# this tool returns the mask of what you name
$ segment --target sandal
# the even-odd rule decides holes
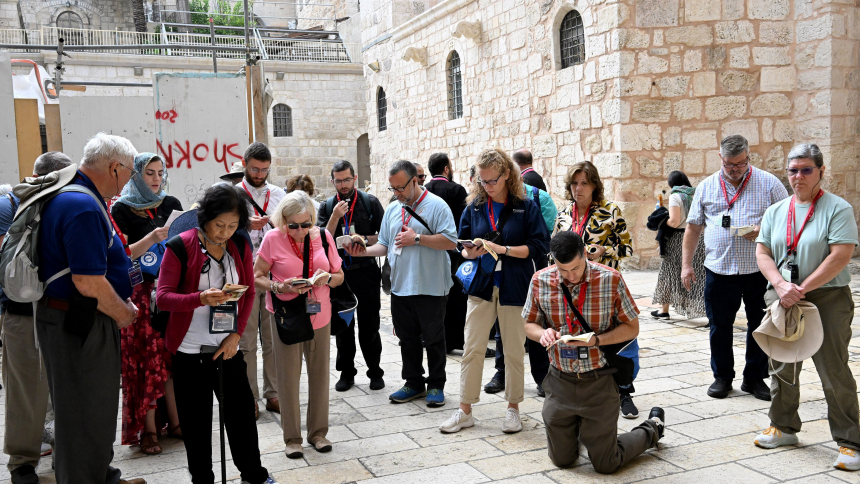
[[[156,455],[162,453],[162,449],[159,442],[157,440],[156,434],[153,432],[146,432],[141,435],[140,442],[140,447],[143,454],[150,455]]]
[[[181,426],[182,425],[178,424],[176,426],[172,426],[168,425],[167,432],[167,436],[182,440],[183,436],[181,432]]]

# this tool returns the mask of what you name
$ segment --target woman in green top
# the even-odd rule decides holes
[[[791,307],[802,299],[815,305],[820,313],[824,336],[822,345],[812,358],[820,378],[828,408],[828,418],[832,437],[840,447],[834,467],[846,470],[860,470],[860,415],[856,383],[848,364],[848,345],[852,335],[851,325],[854,314],[854,304],[849,286],[851,276],[847,267],[858,241],[858,230],[851,205],[843,199],[820,188],[826,170],[822,153],[815,144],[802,144],[793,148],[788,156],[787,176],[795,195],[771,206],[764,215],[757,241],[757,260],[760,270],[770,283],[765,298],[768,307],[778,301],[785,307]],[[799,443],[796,433],[802,428],[798,413],[800,384],[794,378],[795,373],[799,378],[802,363],[770,361],[772,401],[769,415],[772,425],[755,439],[755,444],[766,449]]]

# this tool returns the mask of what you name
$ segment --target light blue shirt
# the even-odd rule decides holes
[[[755,254],[756,243],[739,236],[731,236],[731,229],[721,227],[724,214],[730,216],[731,226],[738,227],[760,225],[763,216],[768,207],[788,197],[787,191],[778,178],[767,172],[750,166],[747,177],[753,176],[730,210],[721,186],[720,179],[723,175],[721,170],[702,181],[697,187],[687,220],[688,224],[704,225],[704,243],[706,252],[705,267],[715,273],[723,275],[741,275],[759,272]],[[732,199],[744,182],[736,188],[724,177],[728,200]]]
[[[402,296],[426,295],[431,296],[446,296],[452,284],[450,260],[446,251],[433,249],[425,246],[414,246],[402,247],[399,254],[395,253],[395,238],[402,228],[402,205],[395,201],[387,205],[379,233],[378,243],[386,247],[388,260],[391,267],[391,290],[393,295]],[[412,208],[430,227],[432,232],[414,218],[407,223],[409,227],[422,236],[440,234],[455,243],[457,239],[456,227],[451,210],[443,199],[425,190],[427,194],[418,206]]]

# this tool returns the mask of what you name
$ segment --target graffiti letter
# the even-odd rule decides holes
[[[162,119],[161,118],[161,112],[160,110],[155,113],[155,118],[158,120]]]
[[[166,153],[160,141],[156,139],[157,147],[163,158],[165,162],[165,168],[173,168],[173,161],[172,146],[168,143],[168,150]]]
[[[238,143],[234,143],[226,146],[226,149],[227,153],[240,160],[244,160],[242,156],[232,152],[231,148],[238,146]]]
[[[176,165],[177,168],[181,166],[183,160],[187,160],[189,170],[191,167],[191,162],[190,153],[191,149],[190,146],[190,142],[186,140],[185,143],[185,150],[183,150],[179,142],[174,142],[178,149],[180,153],[181,157],[177,160]]]
[[[171,109],[169,113],[170,117],[170,123],[175,123],[175,120],[177,116],[177,114],[175,110]],[[164,113],[165,117],[166,120],[167,118],[168,113]]]
[[[193,155],[196,161],[203,161],[208,157],[209,153],[209,146],[203,143],[199,143],[201,144],[196,145],[193,150]],[[201,147],[205,148],[206,152],[202,157],[198,155],[198,149]]]
[[[217,153],[218,145],[218,141],[216,137],[213,144],[213,152],[216,163],[221,163],[225,166],[225,171],[229,172],[229,167],[227,166],[226,155],[227,157],[226,145],[222,145],[223,149],[222,156],[219,157]]]

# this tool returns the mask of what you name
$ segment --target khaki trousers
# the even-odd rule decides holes
[[[243,334],[240,340],[239,349],[243,352],[249,381],[255,400],[259,400],[260,396],[257,378],[258,368],[257,362],[258,330],[262,341],[263,371],[263,398],[269,399],[278,397],[276,389],[276,368],[272,351],[273,336],[271,328],[267,321],[272,314],[266,309],[265,300],[266,292],[256,294],[252,311]]]
[[[33,317],[12,314],[7,311],[2,316],[3,327],[2,338],[2,376],[5,393],[5,421],[4,452],[10,456],[7,467],[10,472],[23,465],[37,466],[41,453],[42,436],[49,397],[48,384],[45,367],[35,341],[35,325]]]
[[[487,341],[487,336],[498,317],[501,337],[505,347],[506,364],[505,377],[505,397],[508,403],[521,403],[524,398],[524,391],[525,321],[521,315],[523,306],[503,306],[499,304],[499,288],[494,286],[491,300],[487,301],[474,296],[468,296],[465,330],[464,354],[461,364],[460,403],[473,404],[479,402]]]
[[[303,355],[307,366],[309,396],[307,410],[307,439],[309,444],[314,437],[327,435],[329,424],[330,343],[331,324],[325,326],[314,331],[314,339],[301,343],[290,345],[283,344],[277,336],[273,344],[274,361],[277,368],[277,390],[281,408],[281,422],[285,444],[302,443],[300,404],[299,396]],[[274,316],[268,316],[271,333],[277,335]]]
[[[574,374],[561,372],[552,365],[542,385],[546,393],[542,414],[545,423],[549,457],[556,466],[568,467],[578,459],[580,443],[585,446],[595,471],[602,474],[610,474],[631,461],[651,447],[656,446],[659,437],[658,428],[653,420],[647,420],[629,432],[617,436],[617,422],[620,411],[618,390],[612,375],[605,375],[597,377],[589,376],[580,379]]]
[[[842,446],[860,451],[860,410],[858,406],[857,385],[848,363],[849,358],[848,345],[852,335],[851,325],[854,312],[854,304],[849,286],[816,289],[806,294],[804,299],[818,307],[823,327],[823,346],[811,357],[820,378],[828,410],[828,420],[833,440]],[[793,386],[795,375],[800,378],[802,362],[782,363],[770,360],[771,388],[772,403],[769,413],[771,424],[783,432],[793,434],[799,432],[802,424],[798,411],[800,400],[800,381]],[[769,306],[777,300],[776,292],[770,289],[764,297]]]

